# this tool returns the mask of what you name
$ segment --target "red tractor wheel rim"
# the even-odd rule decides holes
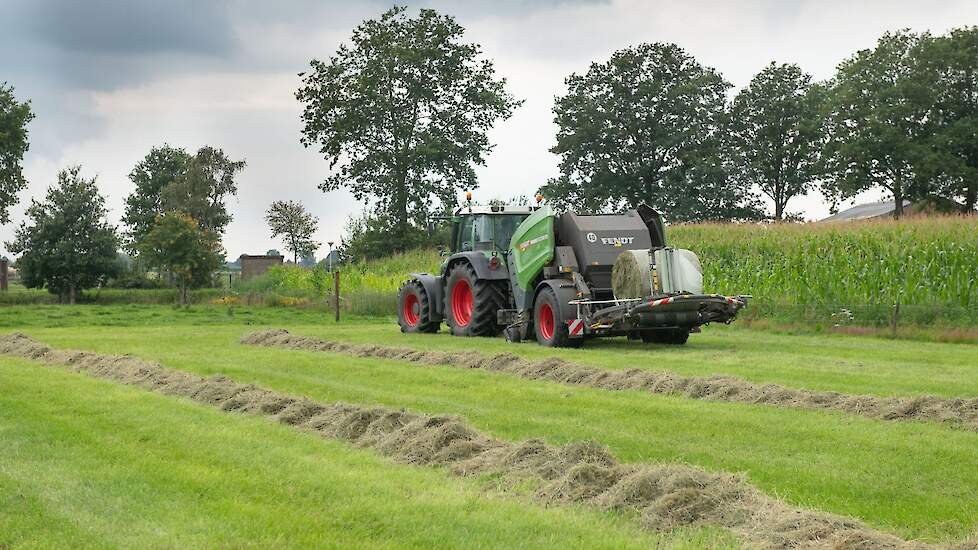
[[[403,317],[406,323],[410,326],[416,326],[420,319],[420,302],[418,296],[412,293],[406,295],[403,304]]]
[[[538,315],[538,329],[541,335],[544,339],[549,340],[553,337],[554,333],[555,321],[553,309],[549,303],[543,303],[540,308]]]
[[[464,327],[470,323],[474,306],[474,301],[471,287],[467,280],[462,279],[457,281],[452,288],[451,299],[451,305],[454,318],[457,326]]]

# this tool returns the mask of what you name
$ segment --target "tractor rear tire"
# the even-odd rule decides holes
[[[646,332],[642,333],[642,339],[644,343],[651,343],[671,345],[682,345],[686,344],[690,333],[688,329],[669,329]]]
[[[454,265],[448,273],[445,288],[445,319],[452,334],[458,336],[496,336],[500,330],[497,320],[497,311],[506,307],[508,302],[507,289],[504,281],[478,279],[474,269],[468,262],[461,262]]]
[[[533,326],[537,341],[541,345],[547,347],[580,347],[583,342],[581,338],[572,339],[569,337],[567,320],[562,317],[560,305],[554,290],[549,287],[545,287],[538,294],[534,304]]]
[[[441,322],[433,319],[431,301],[422,284],[416,280],[410,280],[401,287],[398,297],[398,322],[403,333],[433,333],[439,331]]]

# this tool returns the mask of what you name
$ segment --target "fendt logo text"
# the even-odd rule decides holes
[[[621,237],[602,237],[601,242],[606,245],[619,246],[631,244],[633,243],[635,237],[633,236]]]

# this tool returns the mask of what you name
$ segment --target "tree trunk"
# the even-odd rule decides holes
[[[893,215],[894,219],[899,219],[903,216],[904,212],[903,205],[903,197],[902,190],[899,190],[898,186],[895,186],[898,190],[894,190],[893,194],[894,198],[894,211]]]
[[[973,213],[975,208],[976,202],[978,202],[978,176],[969,181],[966,188],[965,207],[965,212],[969,213]]]
[[[69,286],[69,293],[68,297],[69,301],[69,305],[75,305],[76,301],[76,287],[73,281]]]
[[[184,306],[188,304],[187,295],[187,285],[185,281],[181,281],[179,287],[179,304]]]

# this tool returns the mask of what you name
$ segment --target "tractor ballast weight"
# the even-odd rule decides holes
[[[438,274],[413,274],[399,294],[399,322],[403,332],[433,332],[445,321],[454,335],[493,335],[503,330],[510,341],[534,338],[546,346],[576,346],[591,337],[623,335],[648,342],[682,344],[698,327],[713,322],[731,322],[749,297],[703,294],[701,266],[693,252],[667,247],[662,215],[644,204],[619,215],[556,214],[549,206],[527,207],[462,207],[453,216],[451,251]],[[630,266],[633,271],[616,278],[616,271]],[[619,281],[631,281],[627,298]]]

